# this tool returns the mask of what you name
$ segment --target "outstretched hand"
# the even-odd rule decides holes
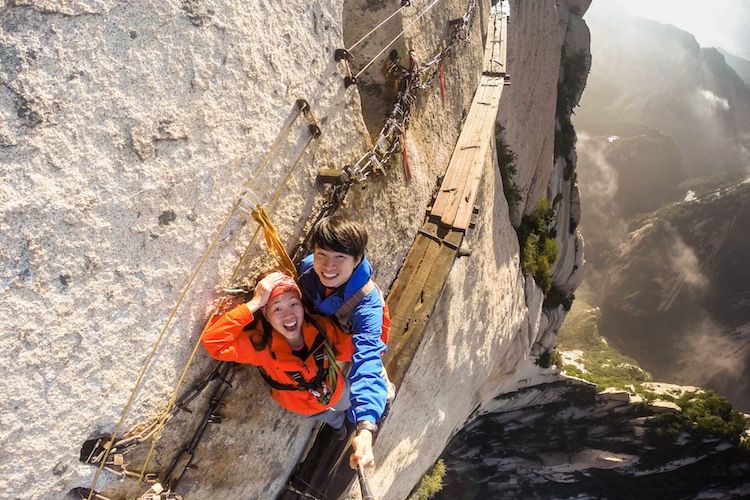
[[[280,272],[273,272],[261,279],[256,286],[254,290],[254,296],[247,304],[248,308],[253,312],[255,312],[266,305],[272,291],[272,290],[287,276]]]
[[[353,469],[357,469],[360,464],[364,467],[375,465],[374,456],[372,446],[372,435],[371,431],[365,429],[360,431],[353,439],[351,444],[353,451],[350,457],[350,467]]]

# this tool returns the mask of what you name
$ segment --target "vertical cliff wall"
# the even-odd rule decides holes
[[[348,164],[369,145],[355,88],[344,90],[342,72],[331,56],[342,44],[344,2],[291,2],[251,5],[241,2],[66,2],[6,2],[0,11],[1,34],[0,119],[2,291],[1,325],[3,365],[14,369],[2,380],[2,491],[54,498],[73,486],[88,486],[94,470],[78,463],[79,448],[87,437],[113,429],[144,362],[200,258],[235,201],[243,184],[259,173],[253,188],[265,201],[300,152],[308,137],[298,121],[263,174],[257,169],[300,97],[307,98],[323,129],[322,143],[314,155],[303,157],[272,216],[286,242],[299,235],[319,190],[312,177],[319,166]],[[441,138],[427,145],[415,124],[410,149],[416,179],[406,186],[398,168],[349,199],[352,213],[371,221],[371,256],[385,285],[393,279],[452,146],[460,127],[458,110],[468,105],[476,79],[480,48],[478,23],[467,49],[444,68],[450,94],[447,112],[432,95],[420,107],[428,122],[442,121]],[[200,472],[207,484],[236,476],[234,470],[254,470],[251,480],[225,481],[226,495],[254,497],[280,487],[303,447],[312,424],[276,408],[256,374],[247,369],[241,373],[217,443],[206,444],[209,453],[232,448],[223,465]],[[255,227],[241,216],[232,218],[165,333],[124,428],[160,410],[173,388],[219,287],[231,284],[228,278]],[[432,53],[447,33],[447,20],[463,14],[465,2],[452,1],[422,17],[406,36],[423,58]],[[182,431],[164,434],[165,447],[153,468],[161,468],[192,423],[186,419],[173,422]],[[206,358],[200,354],[189,380],[206,371]],[[416,2],[405,18],[414,17],[428,3]],[[265,255],[259,243],[250,255]]]
[[[351,163],[370,143],[356,87],[343,88],[341,67],[331,58],[347,34],[345,9],[369,9],[370,3],[343,1],[266,3],[181,1],[157,2],[74,1],[63,4],[30,0],[6,2],[0,11],[0,212],[2,364],[12,368],[1,383],[0,491],[40,498],[59,498],[72,487],[89,486],[95,470],[78,462],[79,447],[87,437],[112,431],[154,343],[164,334],[123,428],[161,411],[174,387],[220,287],[250,281],[265,251],[258,242],[237,281],[229,278],[256,226],[243,216],[231,217],[178,309],[173,308],[246,181],[266,203],[298,157],[302,155],[271,215],[285,242],[294,243],[319,197],[313,176],[318,167]],[[555,322],[543,319],[541,291],[519,269],[518,246],[494,155],[488,157],[478,201],[480,218],[466,240],[474,253],[456,262],[423,342],[375,448],[379,466],[371,481],[378,497],[403,498],[449,440],[477,408],[537,373],[531,350]],[[437,91],[424,93],[411,122],[407,144],[414,179],[406,183],[399,164],[349,197],[347,212],[371,223],[370,257],[385,288],[392,282],[449,158],[477,82],[481,59],[481,33],[490,2],[483,2],[469,40],[445,63],[446,103]],[[556,88],[563,46],[577,16],[566,2],[511,1],[510,43],[512,86],[502,97],[500,117],[507,142],[519,156],[518,181],[526,193],[525,212],[531,211],[548,188],[573,204],[572,181],[550,180],[562,174],[553,157]],[[275,407],[256,372],[246,368],[237,375],[221,428],[212,428],[201,448],[201,470],[190,472],[180,491],[190,499],[209,496],[257,498],[279,491],[304,448],[313,424]],[[415,1],[396,21],[407,28],[403,44],[424,59],[439,49],[448,32],[448,21],[464,14],[467,1],[445,0],[410,26],[429,1]],[[307,98],[324,132],[317,149],[304,150],[307,130],[297,121],[267,167],[260,172],[261,160],[294,110],[295,99]],[[171,421],[160,443],[151,470],[162,470],[196,421],[182,414]],[[199,352],[187,382],[208,371],[209,361]],[[574,270],[568,265],[555,270],[556,283],[563,288]],[[561,248],[574,248],[575,230],[560,231]],[[97,489],[122,493],[121,486],[106,480]],[[563,255],[561,262],[580,262],[580,251]],[[565,221],[567,207],[557,213]]]
[[[555,346],[556,335],[566,311],[560,302],[546,301],[540,288],[520,268],[518,243],[494,151],[487,163],[478,200],[479,214],[477,226],[466,238],[473,254],[456,262],[429,325],[427,333],[379,437],[376,453],[384,457],[371,482],[387,498],[405,498],[416,481],[436,460],[450,438],[471,419],[493,408],[493,397],[504,394],[510,396],[525,387],[556,379],[555,371],[539,367],[540,359]],[[583,242],[577,230],[580,213],[580,198],[573,174],[576,158],[573,149],[555,156],[556,134],[579,100],[590,61],[588,29],[581,18],[590,2],[510,2],[509,69],[511,84],[502,94],[498,122],[501,138],[517,156],[515,181],[524,193],[519,214],[533,212],[543,197],[556,201],[553,225],[559,256],[553,270],[553,284],[561,296],[568,297],[583,279]],[[558,105],[557,92],[575,54],[583,55],[583,80],[563,107]]]
[[[92,434],[113,429],[149,351],[205,247],[289,114],[297,97],[308,97],[325,127],[330,157],[338,157],[338,140],[350,145],[349,153],[366,145],[355,93],[344,93],[329,54],[341,42],[340,4],[299,2],[251,7],[231,2],[209,5],[202,2],[68,2],[64,8],[53,2],[6,2],[0,12],[3,54],[0,92],[2,184],[2,306],[3,364],[14,369],[3,381],[2,491],[53,498],[75,485],[89,485],[93,470],[76,462],[81,442]],[[243,220],[232,220],[164,339],[126,426],[162,407],[186,359],[217,285],[223,285],[249,234]],[[275,214],[287,238],[306,208],[303,201],[314,195],[309,160],[291,182],[295,202]],[[255,188],[263,194],[265,184],[277,179],[302,144],[301,127],[295,127],[286,149]],[[282,414],[260,397],[255,411],[280,418]],[[290,443],[292,454],[302,446],[301,440]]]

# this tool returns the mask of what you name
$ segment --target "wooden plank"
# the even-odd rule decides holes
[[[488,38],[485,44],[485,47],[483,61],[483,71],[494,71],[493,64],[494,61],[498,60],[500,53],[502,22],[505,18],[504,16],[492,16],[493,20],[488,29]]]
[[[452,227],[458,208],[465,200],[465,193],[473,188],[468,184],[476,178],[471,174],[475,169],[479,158],[484,159],[483,153],[480,157],[481,151],[485,151],[491,132],[487,130],[488,123],[493,123],[497,112],[497,106],[495,97],[497,88],[493,87],[485,87],[490,95],[486,97],[494,99],[489,102],[477,102],[477,112],[473,115],[470,126],[474,139],[474,147],[464,160],[465,166],[455,190],[450,193],[450,197],[447,204],[440,215],[441,221],[446,227]],[[485,80],[489,77],[481,77]]]
[[[479,134],[477,141],[477,149],[471,157],[463,160],[464,166],[460,171],[457,182],[453,182],[438,206],[439,210],[431,212],[436,216],[440,217],[441,223],[446,226],[467,229],[469,223],[465,223],[467,206],[469,207],[469,219],[478,188],[478,183],[491,137],[494,132],[494,123],[504,82],[502,78],[490,76],[498,70],[496,57],[504,57],[499,49],[504,47],[502,36],[503,29],[508,27],[504,16],[492,25],[493,35],[485,47],[484,71],[491,74],[483,75],[480,81],[480,88],[474,100],[465,124],[469,134]],[[460,212],[462,225],[456,226],[455,220]]]
[[[418,234],[412,247],[389,293],[387,301],[391,315],[391,346],[398,342],[399,335],[406,329],[411,311],[418,298],[419,291],[423,282],[425,273],[429,270],[424,269],[425,265],[429,266],[430,259],[425,257],[438,246],[438,243],[424,236]]]
[[[390,289],[387,299],[388,305],[400,301],[400,297],[409,286],[408,281],[403,277],[413,275],[418,268],[430,243],[429,239],[425,238],[418,231],[401,267]]]
[[[442,245],[432,254],[432,266],[422,288],[419,301],[412,311],[409,326],[398,343],[385,359],[387,372],[391,381],[399,387],[405,378],[408,371],[422,342],[425,330],[457,255],[457,250],[460,246],[463,236],[460,232],[450,231],[450,235],[455,242],[453,246]]]
[[[431,215],[440,218],[463,188],[465,181],[466,170],[471,167],[472,149],[478,147],[478,142],[481,136],[481,131],[474,125],[478,118],[485,110],[486,105],[477,103],[484,102],[486,87],[480,86],[465,122],[464,127],[455,148],[435,202],[431,211]]]
[[[483,89],[481,101],[475,100],[476,104],[485,106],[488,108],[476,110],[467,117],[467,124],[478,136],[477,142],[478,146],[469,159],[469,166],[462,170],[462,186],[454,190],[450,200],[440,214],[441,222],[446,226],[464,230],[468,229],[468,223],[463,223],[457,226],[455,221],[459,213],[462,215],[461,220],[465,220],[465,213],[468,208],[470,218],[483,167],[485,156],[494,132],[494,124],[497,114],[502,90],[503,80],[496,77],[483,75],[479,85]],[[484,71],[497,71],[496,62],[505,17],[494,17],[499,20],[493,23],[493,34],[492,39],[488,40],[485,52]]]
[[[476,146],[477,131],[472,123],[483,115],[484,111],[481,107],[487,105],[479,104],[487,101],[489,87],[482,85],[481,81],[473,100],[462,131],[460,135],[443,179],[442,183],[431,212],[434,216],[441,217],[443,212],[450,204],[455,195],[456,191],[460,190],[465,183],[465,178],[462,172],[466,167],[468,159],[462,153],[466,148]],[[496,50],[496,43],[500,34],[497,28],[498,24],[495,20],[499,16],[493,15],[488,31],[492,30],[492,36],[488,36],[483,55],[483,71],[491,69],[493,54]]]
[[[500,71],[504,73],[507,72],[507,58],[508,36],[508,31],[507,16],[502,16],[501,23],[500,46],[499,62],[498,63],[500,67]]]
[[[455,229],[464,230],[468,229],[474,204],[478,193],[480,181],[485,167],[488,153],[490,150],[495,128],[495,119],[499,105],[499,96],[494,102],[489,112],[489,116],[482,125],[486,135],[481,140],[480,147],[474,158],[474,167],[468,174],[464,191],[460,198],[459,205],[453,218],[450,223]],[[496,91],[498,96],[502,91],[503,86],[499,86]],[[493,80],[498,80],[502,81],[502,79],[493,78]]]
[[[450,160],[448,168],[445,174],[439,191],[434,204],[430,212],[432,216],[440,217],[449,204],[454,195],[461,187],[463,175],[463,171],[466,167],[471,148],[475,146],[478,138],[474,130],[471,126],[474,120],[474,114],[470,110],[462,131]]]

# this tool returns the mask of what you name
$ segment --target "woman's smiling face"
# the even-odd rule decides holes
[[[273,328],[284,336],[288,340],[296,341],[300,338],[304,314],[304,310],[300,299],[298,295],[291,291],[287,291],[271,299],[265,307],[264,314],[266,318]]]

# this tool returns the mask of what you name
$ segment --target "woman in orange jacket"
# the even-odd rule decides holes
[[[350,405],[347,382],[334,360],[350,361],[354,351],[351,336],[347,335],[328,317],[307,314],[302,306],[300,290],[293,279],[276,271],[261,279],[255,289],[253,298],[248,302],[237,306],[211,324],[202,337],[202,342],[211,357],[219,360],[256,365],[271,388],[271,396],[285,409],[320,420],[337,429],[342,428],[346,410]]]

